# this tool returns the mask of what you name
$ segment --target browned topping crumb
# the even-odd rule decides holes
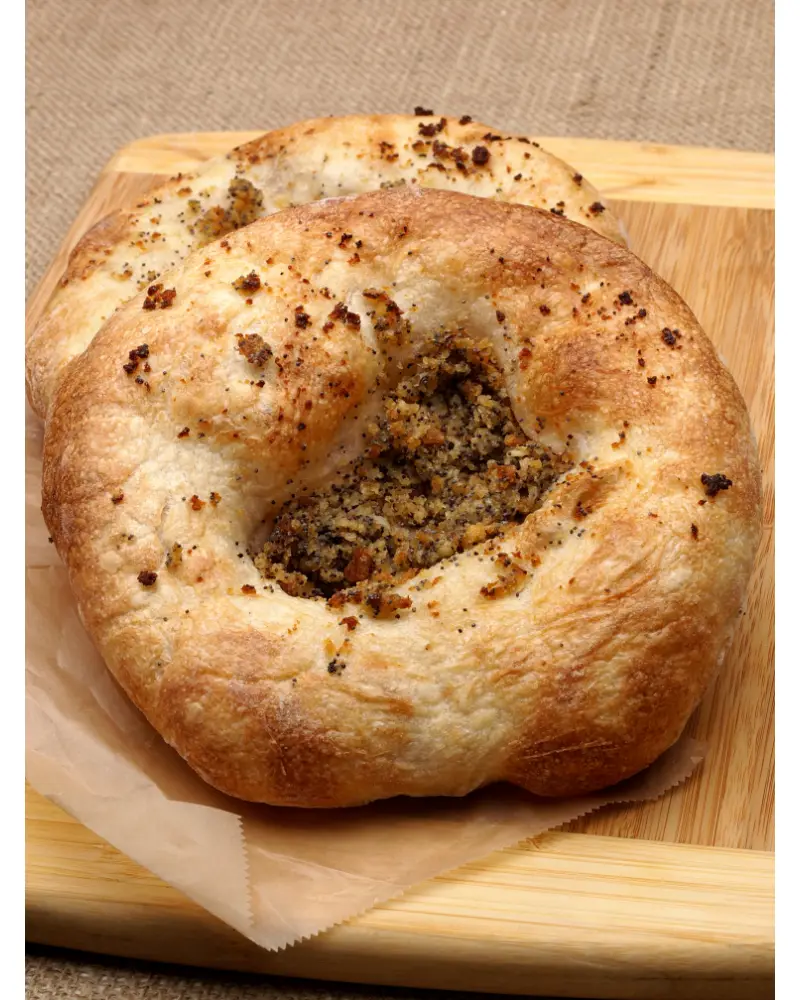
[[[578,185],[582,184],[583,179],[583,175],[579,173],[576,172],[573,176],[573,181]]]
[[[140,361],[149,357],[149,345],[143,344],[129,351],[129,361],[123,365],[124,371],[130,375],[137,371]]]
[[[338,657],[334,657],[327,665],[327,669],[330,674],[339,675],[346,667],[346,663]]]
[[[272,351],[260,335],[256,334],[246,334],[248,335],[237,334],[237,351],[247,359],[247,361],[257,367],[263,367],[272,356]]]
[[[242,594],[252,595],[256,595],[256,587],[250,584],[244,584],[241,588]]]
[[[475,146],[472,151],[472,161],[477,166],[482,166],[489,162],[491,153],[485,146]]]
[[[385,141],[380,141],[379,148],[381,157],[389,162],[393,162],[399,158],[399,153],[396,152],[396,148],[393,143]]]
[[[435,112],[431,109],[427,109],[421,106],[416,106],[414,109],[414,116],[432,116]]]
[[[514,418],[501,372],[487,347],[456,336],[442,337],[426,355],[420,356],[395,389],[386,395],[381,415],[367,426],[365,454],[330,487],[288,502],[275,519],[268,541],[255,560],[259,570],[293,596],[330,598],[331,606],[365,602],[374,609],[375,599],[419,571],[468,548],[503,534],[538,508],[543,494],[567,466],[544,447],[528,439]],[[384,598],[379,613],[389,615],[405,606],[394,603],[387,611]],[[368,288],[364,295],[378,302],[385,294]]]
[[[646,363],[645,359],[640,356],[637,358],[637,362],[640,367],[645,367]]]
[[[340,624],[345,625],[349,631],[353,631],[357,628],[358,624],[358,619],[354,616],[348,616],[340,620]]]
[[[418,131],[420,135],[431,138],[443,130],[446,125],[446,119],[441,117],[438,123],[419,124]]]
[[[600,214],[605,211],[605,206],[601,202],[597,201],[589,205],[589,212],[594,215]]]
[[[162,283],[157,283],[148,287],[147,294],[142,307],[145,310],[153,310],[157,308],[166,308],[171,307],[176,296],[176,291],[174,288],[170,289],[164,289]]]
[[[408,324],[402,319],[402,311],[399,307],[386,293],[374,288],[363,289],[364,297],[374,303],[374,308],[367,311],[367,315],[371,318],[375,332],[380,335],[380,340],[400,344],[407,329]]]
[[[670,330],[668,327],[663,328],[661,336],[664,343],[673,348],[681,336],[679,329]]]
[[[175,542],[172,546],[166,557],[166,566],[171,570],[176,569],[182,562],[182,554],[183,548],[180,543]]]
[[[233,283],[233,287],[242,294],[248,294],[257,291],[261,288],[261,281],[259,276],[253,269],[249,274],[240,276]]]
[[[340,608],[350,601],[357,602],[361,601],[362,596],[360,591],[352,591],[340,590],[335,593],[328,599],[327,604],[329,608]],[[282,590],[292,596],[296,596],[302,593],[299,582],[287,577],[278,581]],[[256,565],[259,566],[258,556],[256,559]]]
[[[633,299],[630,291],[625,290],[619,294],[618,298],[621,305],[633,305]]]
[[[647,382],[651,387],[656,385],[657,381],[657,376],[648,376],[647,378]]]
[[[156,583],[157,577],[157,573],[153,571],[145,570],[138,573],[137,580],[144,587],[151,587]]]
[[[349,561],[343,571],[344,578],[350,583],[357,583],[368,579],[372,573],[374,566],[374,561],[369,551],[365,548],[355,548]]]
[[[692,523],[690,528],[692,537],[694,540],[698,540],[699,536],[699,532],[698,528],[696,524]]]
[[[124,492],[120,491],[119,493],[112,495],[111,500],[113,504],[117,505],[121,504],[124,500]]]
[[[220,494],[214,491],[210,492],[210,502],[213,506],[217,506],[222,499]]]
[[[189,436],[190,432],[190,427],[186,426],[177,434],[178,438],[183,438]]]
[[[709,474],[703,473],[701,476],[701,483],[706,489],[706,495],[710,497],[714,497],[721,491],[729,489],[733,485],[732,481],[723,474]]]
[[[353,235],[349,233],[342,233],[338,246],[341,248],[345,248],[352,239]]]
[[[189,500],[191,506],[194,511],[198,511],[202,509],[205,505],[205,501],[202,501],[195,493]]]
[[[349,311],[343,302],[339,302],[334,308],[329,315],[329,320],[334,321],[343,321],[346,325],[358,330],[361,325],[361,317],[356,313]]]
[[[311,322],[311,318],[305,311],[301,304],[294,309],[295,317],[295,325],[297,328],[304,329],[308,327]]]
[[[503,323],[505,319],[505,313],[500,310],[496,310],[496,316],[498,323]]]
[[[544,305],[540,305],[539,309],[541,314],[544,315],[549,315],[551,312],[550,308],[546,305],[542,304]]]
[[[516,591],[527,575],[527,571],[522,567],[510,559],[507,555],[503,554],[495,560],[506,572],[502,573],[496,580],[480,588],[480,594],[489,599],[496,599]]]
[[[378,591],[380,592],[371,593],[366,596],[364,603],[371,608],[377,618],[387,618],[393,615],[398,611],[407,609],[412,606],[412,600],[408,597],[402,597],[398,594],[385,591]]]
[[[211,208],[192,225],[191,230],[196,236],[196,246],[203,246],[226,234],[251,223],[261,216],[263,207],[263,193],[248,180],[236,176],[229,184],[226,207],[216,206]]]
[[[473,120],[470,115],[463,115],[459,120],[459,125],[465,125],[471,123]]]

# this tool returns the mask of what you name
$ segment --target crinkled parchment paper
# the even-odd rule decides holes
[[[656,798],[688,776],[702,757],[701,745],[685,737],[646,772],[602,794],[556,802],[541,800],[508,786],[488,788],[461,799],[399,799],[348,810],[322,812],[249,805],[227,797],[206,786],[148,724],[111,677],[79,621],[64,571],[51,544],[40,513],[41,425],[29,411],[26,420],[27,639],[27,775],[31,785],[112,844],[264,948],[277,949],[320,932],[431,877],[552,828],[608,803]]]

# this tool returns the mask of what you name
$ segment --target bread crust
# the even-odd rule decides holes
[[[760,527],[760,476],[747,411],[734,381],[681,298],[628,250],[583,226],[531,208],[453,193],[405,187],[294,208],[254,223],[191,255],[164,277],[163,291],[176,291],[167,308],[146,308],[144,291],[114,314],[60,380],[46,426],[42,508],[88,629],[115,677],[162,736],[213,786],[245,800],[308,807],[348,806],[397,795],[460,795],[492,782],[508,781],[547,797],[580,794],[612,784],[644,768],[677,739],[729,645],[754,559]],[[443,328],[489,343],[504,373],[515,415],[527,435],[568,456],[571,465],[535,512],[491,547],[479,545],[418,575],[396,589],[413,603],[396,618],[378,619],[362,606],[331,607],[322,600],[292,597],[263,580],[245,551],[290,494],[319,487],[361,452],[363,429],[396,373]],[[399,344],[375,331],[363,290],[384,289],[411,324]],[[272,353],[259,368],[238,350],[238,336],[258,333]],[[521,570],[511,587],[497,587],[501,551]],[[360,317],[360,325],[326,321],[338,301]],[[233,286],[255,270],[259,289],[247,297]],[[149,355],[128,373],[129,352],[146,343]],[[332,656],[347,668],[329,673]]]
[[[580,222],[613,239],[624,242],[618,222],[602,202],[596,189],[569,166],[524,136],[501,136],[484,124],[436,116],[364,115],[309,120],[268,133],[204,165],[199,171],[172,177],[140,201],[101,220],[79,242],[41,320],[31,332],[26,351],[28,396],[35,411],[44,417],[56,384],[68,362],[86,348],[98,329],[123,303],[147,287],[209,237],[276,211],[323,198],[356,194],[396,184],[447,189],[540,207]]]

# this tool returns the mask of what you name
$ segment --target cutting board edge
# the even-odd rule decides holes
[[[513,847],[436,878],[329,931],[277,953],[262,950],[91,833],[55,805],[29,787],[26,796],[29,818],[26,937],[34,942],[127,957],[242,971],[386,985],[524,994],[531,992],[592,997],[668,998],[678,981],[684,998],[768,996],[774,959],[773,929],[774,857],[768,852],[639,841],[554,831],[525,846]],[[87,855],[94,855],[102,877],[76,882],[76,876],[87,863]],[[502,883],[510,870],[525,882],[508,897]],[[605,868],[603,878],[594,871],[598,862]],[[583,917],[571,926],[578,905]],[[130,898],[132,880],[138,891]]]

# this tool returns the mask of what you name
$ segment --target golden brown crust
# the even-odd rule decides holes
[[[46,425],[43,509],[88,628],[115,676],[158,730],[208,782],[237,797],[280,804],[339,807],[394,795],[455,795],[504,779],[544,795],[570,795],[615,783],[645,766],[676,739],[728,646],[754,557],[760,522],[760,478],[746,410],[736,386],[683,301],[633,254],[586,228],[525,207],[451,193],[397,189],[301,207],[264,219],[196,252],[163,278],[163,290],[176,290],[168,308],[144,309],[145,291],[115,314],[63,376]],[[362,449],[362,430],[404,365],[442,328],[490,343],[505,377],[516,417],[528,436],[567,456],[570,466],[536,511],[502,538],[424,570],[397,590],[413,602],[398,618],[378,619],[358,604],[332,609],[323,601],[290,596],[262,579],[248,556],[284,499],[327,482]],[[390,294],[412,326],[400,345],[375,331],[363,291],[376,288]],[[257,365],[239,350],[240,337],[258,335],[269,350]],[[322,330],[333,304],[341,301],[361,319]],[[235,283],[255,270],[261,285],[248,302]],[[500,551],[526,572],[501,581]]]
[[[349,195],[399,184],[449,189],[539,207],[582,223],[611,238],[622,241],[619,225],[589,182],[527,137],[503,137],[485,125],[436,116],[367,115],[308,120],[267,134],[207,163],[197,173],[177,175],[132,206],[103,219],[78,244],[38,326],[33,330],[27,346],[28,393],[35,411],[44,417],[57,381],[70,359],[84,350],[99,327],[116,309],[181,260],[191,250],[257,218],[291,206],[333,196]]]

